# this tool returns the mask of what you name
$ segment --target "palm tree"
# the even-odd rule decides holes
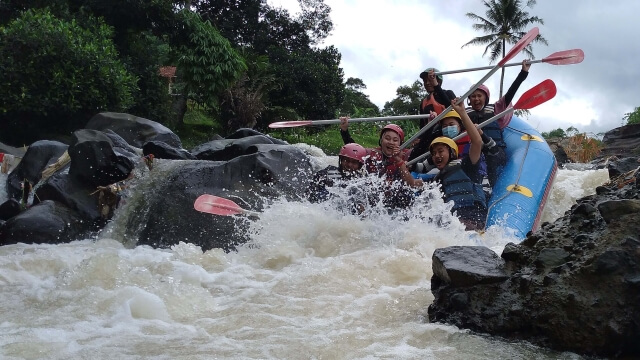
[[[506,53],[506,43],[514,44],[524,36],[529,25],[538,23],[544,25],[544,21],[536,16],[531,16],[522,8],[535,6],[536,0],[528,0],[523,7],[521,0],[485,0],[483,2],[486,8],[486,18],[473,13],[467,13],[466,16],[479,23],[472,24],[475,30],[483,30],[487,35],[477,37],[462,46],[462,48],[469,45],[486,45],[483,57],[490,51],[490,62],[492,63],[498,59],[504,57]],[[522,50],[529,59],[534,59],[531,43]],[[547,40],[539,34],[532,42],[542,43],[548,45]],[[504,70],[504,66],[502,69],[500,85],[500,98],[503,92]]]

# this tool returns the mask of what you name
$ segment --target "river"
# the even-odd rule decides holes
[[[0,358],[6,359],[445,359],[581,359],[577,354],[553,352],[524,342],[510,342],[487,336],[476,335],[449,325],[429,323],[425,311],[433,299],[430,289],[431,259],[434,249],[452,245],[474,245],[479,239],[465,232],[456,219],[444,229],[416,218],[400,221],[381,215],[363,219],[328,210],[326,205],[280,202],[273,203],[249,228],[250,243],[231,253],[215,250],[205,251],[186,242],[167,249],[155,249],[145,246],[126,248],[111,229],[99,237],[60,245],[11,245],[0,247]],[[595,187],[608,180],[606,170],[559,170],[542,221],[552,221],[563,214],[578,198],[595,193]],[[511,237],[494,228],[481,239],[498,253]],[[440,203],[435,200],[428,211],[439,211]],[[7,199],[2,185],[0,203]],[[1,174],[0,184],[6,183],[6,175]]]

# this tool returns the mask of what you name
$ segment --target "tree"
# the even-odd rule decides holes
[[[383,114],[388,116],[401,115],[413,115],[418,113],[420,104],[423,98],[426,97],[426,91],[421,81],[416,80],[411,86],[401,86],[397,88],[396,93],[397,97],[389,102],[386,102],[383,108]]]
[[[276,79],[271,70],[272,65],[269,62],[267,57],[263,55],[256,55],[245,49],[242,53],[243,57],[247,60],[248,69],[234,85],[225,91],[221,105],[221,110],[222,120],[226,123],[229,130],[235,130],[242,127],[253,128],[256,124],[261,112],[266,109],[266,104],[268,100],[268,92],[278,86]]]
[[[640,124],[640,107],[636,107],[633,112],[626,113],[623,117],[623,121],[624,119],[626,121],[626,125],[636,124]]]
[[[377,105],[376,105],[370,101],[369,96],[360,91],[366,89],[366,86],[361,79],[350,77],[345,81],[345,94],[343,102],[339,109],[339,115],[347,115],[353,117],[374,117],[380,115],[380,111]]]
[[[128,109],[133,103],[132,93],[136,88],[136,79],[119,60],[117,52],[111,39],[112,29],[94,17],[91,28],[83,28],[74,20],[68,21],[57,18],[47,10],[27,10],[19,17],[0,29],[0,67],[3,71],[3,82],[0,88],[0,97],[4,100],[0,110],[1,135],[5,141],[20,144],[37,140],[41,135],[64,134],[84,126],[89,118],[99,111],[120,111]]]
[[[536,0],[528,0],[523,7],[521,0],[485,0],[483,2],[486,8],[486,18],[473,13],[467,13],[466,16],[479,23],[473,24],[473,29],[482,31],[487,35],[476,37],[462,46],[463,48],[470,45],[486,45],[483,56],[490,52],[489,58],[491,63],[506,55],[506,44],[516,44],[525,34],[528,26],[534,24],[544,24],[544,20],[536,16],[530,16],[528,12],[522,10],[525,7],[531,7],[536,4]],[[527,55],[529,59],[534,59],[534,55],[532,49],[532,45],[530,44],[522,50]],[[547,39],[539,35],[532,41],[548,45]],[[501,73],[500,90],[500,98],[503,94],[504,66]]]
[[[567,136],[564,130],[560,128],[558,128],[549,132],[543,132],[541,135],[546,139],[557,137],[560,138],[566,138]]]

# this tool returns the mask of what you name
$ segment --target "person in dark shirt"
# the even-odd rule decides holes
[[[511,102],[521,84],[527,77],[531,65],[527,60],[523,60],[521,71],[508,90],[506,94],[502,97],[494,104],[490,104],[490,92],[487,86],[481,84],[468,98],[468,106],[465,110],[474,124],[479,124],[499,113],[505,110]],[[501,168],[506,162],[506,156],[505,152],[506,144],[503,139],[503,133],[502,129],[507,126],[513,114],[510,113],[484,127],[483,130],[484,134],[491,138],[495,144],[491,143],[485,145],[483,152],[486,159],[489,184],[493,187],[496,181]]]

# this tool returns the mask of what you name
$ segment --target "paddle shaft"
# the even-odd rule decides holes
[[[390,121],[404,119],[410,120],[415,119],[419,119],[426,118],[430,116],[429,114],[420,114],[416,115],[407,115],[389,116],[379,117],[357,118],[351,118],[347,121],[352,122],[361,122],[384,121]],[[332,119],[328,120],[307,120],[311,126],[316,125],[340,124],[340,119]],[[282,123],[295,123],[295,120],[290,122],[279,122]],[[305,120],[300,121],[305,123]]]
[[[407,148],[411,143],[428,130],[436,124],[453,108],[450,104],[448,107],[426,125],[413,135],[413,136],[400,146],[400,150]],[[464,95],[460,96],[458,102],[455,104],[459,104],[462,102],[482,84],[498,70],[501,68],[497,65],[467,91]]]
[[[462,102],[492,75],[500,69],[511,59],[534,39],[538,35],[539,29],[534,27],[514,45],[512,49],[482,78],[475,84],[464,94],[460,96],[456,105]],[[411,143],[437,123],[453,108],[450,104],[445,110],[441,112],[438,116],[426,125],[404,143],[400,146],[400,150],[407,148]]]
[[[488,119],[478,125],[477,128],[482,128],[507,114],[507,113],[512,112],[515,110],[513,107],[510,107]],[[414,164],[430,155],[429,151],[407,162],[406,165],[409,166]],[[468,134],[466,131],[456,136],[451,140],[456,141]]]

